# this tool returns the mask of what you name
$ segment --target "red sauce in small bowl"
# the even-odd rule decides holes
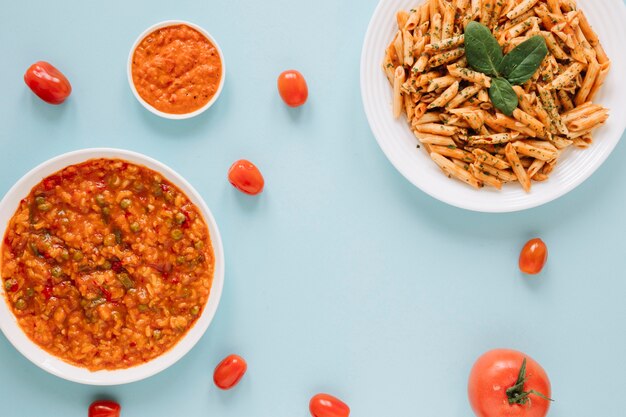
[[[217,47],[204,35],[195,29],[185,24],[178,24],[157,29],[145,37],[134,50],[132,61],[132,80],[139,96],[149,105],[162,112],[172,114],[185,114],[193,112],[205,106],[218,92],[223,75],[223,65]]]

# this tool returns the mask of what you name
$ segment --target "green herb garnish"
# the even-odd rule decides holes
[[[498,70],[503,59],[503,54],[499,44],[488,28],[478,22],[472,21],[467,26],[465,30],[465,45],[466,55],[469,65],[475,70],[490,76],[499,76]]]
[[[499,69],[501,73],[511,84],[518,85],[524,84],[535,74],[548,52],[545,40],[542,36],[537,35],[532,37],[518,46],[505,56],[501,63]]]
[[[538,35],[532,37],[515,48],[507,55],[503,56],[502,49],[489,29],[478,22],[472,21],[467,26],[465,30],[465,49],[468,63],[474,70],[493,77],[489,93],[490,98],[494,106],[509,117],[518,106],[518,98],[512,86],[525,83],[536,73],[548,52],[545,40],[542,36]]]
[[[512,88],[510,83],[504,78],[499,77],[491,79],[491,87],[489,90],[489,96],[494,106],[501,110],[505,115],[511,115],[517,107],[519,103],[518,96]]]

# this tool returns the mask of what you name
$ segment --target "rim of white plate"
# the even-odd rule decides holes
[[[591,24],[597,32],[604,47],[612,61],[612,69],[595,101],[610,109],[610,117],[606,124],[594,133],[594,144],[587,150],[566,149],[547,183],[534,183],[531,193],[527,195],[517,184],[507,184],[501,192],[487,188],[476,190],[458,181],[448,179],[430,159],[422,149],[417,149],[417,141],[404,119],[394,120],[391,111],[392,94],[390,86],[381,68],[385,48],[390,42],[394,34],[395,14],[399,9],[407,10],[424,2],[419,0],[380,0],[368,27],[363,46],[361,60],[361,90],[364,109],[372,131],[380,147],[393,165],[404,177],[421,190],[434,198],[453,206],[473,211],[495,213],[520,211],[540,206],[557,199],[571,191],[592,175],[605,161],[618,143],[626,128],[626,84],[620,81],[620,76],[626,72],[626,53],[620,43],[626,38],[626,5],[620,0],[579,0],[578,4],[586,14]]]
[[[158,172],[182,190],[200,210],[208,227],[214,252],[215,266],[212,286],[208,301],[200,317],[189,331],[173,348],[149,362],[131,368],[108,371],[92,371],[72,365],[47,352],[30,340],[20,328],[15,317],[8,307],[4,293],[4,287],[0,285],[0,328],[6,337],[20,353],[40,368],[63,379],[87,385],[119,385],[138,381],[154,375],[172,366],[192,349],[207,330],[217,310],[223,289],[225,264],[222,241],[216,221],[208,207],[198,192],[178,173],[166,165],[148,156],[132,151],[109,148],[91,148],[66,153],[53,158],[35,167],[22,177],[6,194],[0,203],[0,231],[3,238],[9,221],[21,201],[42,179],[68,166],[99,158],[120,159],[143,166]]]

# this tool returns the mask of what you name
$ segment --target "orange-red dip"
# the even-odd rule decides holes
[[[203,34],[188,26],[182,24],[165,27],[152,32],[143,39],[134,51],[132,63],[132,79],[137,92],[149,105],[163,112],[173,114],[183,114],[190,113],[202,107],[213,98],[219,87],[222,77],[222,63],[216,47]]]
[[[8,225],[1,251],[2,282],[6,299],[21,328],[31,340],[50,353],[70,363],[93,370],[126,368],[148,362],[173,347],[196,322],[207,302],[213,280],[214,258],[208,228],[199,210],[183,192],[155,171],[120,160],[96,159],[82,164],[71,166],[43,180],[22,201]]]

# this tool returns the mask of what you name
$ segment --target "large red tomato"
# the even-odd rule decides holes
[[[528,356],[515,350],[497,349],[486,353],[477,360],[471,371],[468,386],[468,395],[471,406],[477,417],[545,417],[550,407],[551,386],[547,374],[538,363]]]

